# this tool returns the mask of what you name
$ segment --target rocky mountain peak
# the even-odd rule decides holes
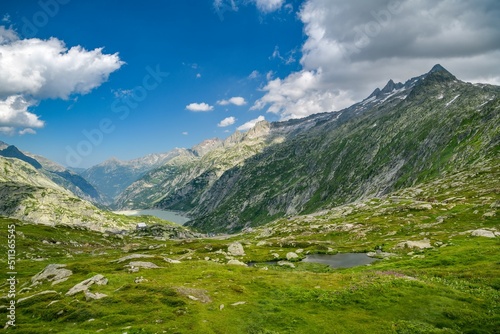
[[[209,152],[219,147],[223,144],[222,140],[218,138],[211,138],[213,139],[208,139],[204,141],[197,145],[193,146],[191,150],[198,156],[202,157],[203,156]]]
[[[454,81],[458,79],[451,73],[442,66],[439,64],[437,64],[433,66],[433,67],[425,76],[424,80],[427,81],[437,82]]]
[[[271,126],[269,122],[265,120],[263,120],[255,124],[255,126],[248,131],[245,137],[247,139],[252,139],[257,138],[268,135],[270,131]]]

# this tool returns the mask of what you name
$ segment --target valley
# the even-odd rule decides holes
[[[500,86],[464,83],[438,64],[427,73],[399,84],[391,80],[383,87],[349,108],[276,123],[262,121],[246,132],[237,131],[224,140],[209,139],[189,149],[184,148],[129,161],[109,160],[78,173],[0,141],[0,239],[7,241],[0,244],[2,267],[8,267],[9,249],[15,248],[15,284],[0,283],[0,315],[8,320],[10,300],[15,300],[16,326],[5,324],[5,333],[399,333],[497,333],[500,326]],[[173,212],[190,217],[175,224],[164,219]],[[341,264],[330,265],[334,254],[343,257]]]

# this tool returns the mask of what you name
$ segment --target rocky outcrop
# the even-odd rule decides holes
[[[79,283],[70,289],[66,294],[68,296],[72,296],[78,293],[83,292],[87,293],[89,289],[93,284],[100,285],[107,285],[108,281],[103,275],[99,274],[94,276]]]
[[[52,286],[65,281],[73,274],[71,270],[65,269],[66,265],[64,264],[50,264],[41,271],[41,272],[32,277],[31,281],[32,285],[36,285],[40,284],[44,281],[52,282]]]

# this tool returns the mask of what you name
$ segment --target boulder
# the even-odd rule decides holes
[[[101,285],[105,285],[109,282],[108,281],[103,275],[99,274],[90,278],[79,283],[69,290],[65,295],[72,296],[80,292],[83,292],[88,291],[89,287],[94,284]]]
[[[64,281],[65,281],[73,274],[71,270],[65,269],[66,265],[62,264],[50,264],[41,271],[41,272],[32,277],[31,282],[32,280],[32,285],[36,285],[40,283],[45,280],[53,283],[51,285],[55,285]]]
[[[298,259],[299,257],[296,253],[292,252],[290,252],[286,254],[287,261],[288,259],[289,261],[292,260]]]
[[[247,266],[247,264],[237,260],[231,260],[226,264],[230,265],[234,265]]]
[[[228,253],[233,256],[244,256],[245,254],[244,249],[241,243],[237,242],[233,243],[228,246]]]
[[[429,240],[423,239],[425,240],[417,241],[405,241],[401,242],[396,245],[396,248],[416,248],[420,249],[433,248],[431,245]]]

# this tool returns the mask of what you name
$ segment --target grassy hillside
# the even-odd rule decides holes
[[[497,333],[500,326],[500,215],[500,168],[492,161],[486,161],[473,168],[382,196],[311,214],[291,217],[234,236],[172,241],[137,235],[109,235],[69,226],[51,227],[27,224],[9,219],[0,219],[0,239],[7,240],[8,225],[16,224],[18,298],[34,297],[17,302],[17,328],[6,328],[5,333],[301,333]],[[376,252],[380,260],[369,265],[345,269],[334,269],[320,264],[293,262],[294,268],[265,263],[272,260],[285,260],[288,252],[295,252],[300,260],[307,254],[347,252]],[[54,285],[46,281],[33,286],[31,278],[50,264],[62,264],[73,273],[66,281]],[[106,285],[92,285],[89,289],[92,294],[102,293],[108,296],[97,300],[86,298],[83,292],[70,296],[66,294],[74,285],[101,273],[108,281]],[[130,271],[130,261],[150,262],[161,268]],[[244,246],[245,256],[228,255],[228,244],[239,242]],[[258,263],[252,267],[225,264],[231,259]],[[8,284],[2,284],[0,305],[7,305]],[[6,243],[0,243],[0,252],[7,253]],[[0,307],[0,314],[7,315],[6,307]]]

